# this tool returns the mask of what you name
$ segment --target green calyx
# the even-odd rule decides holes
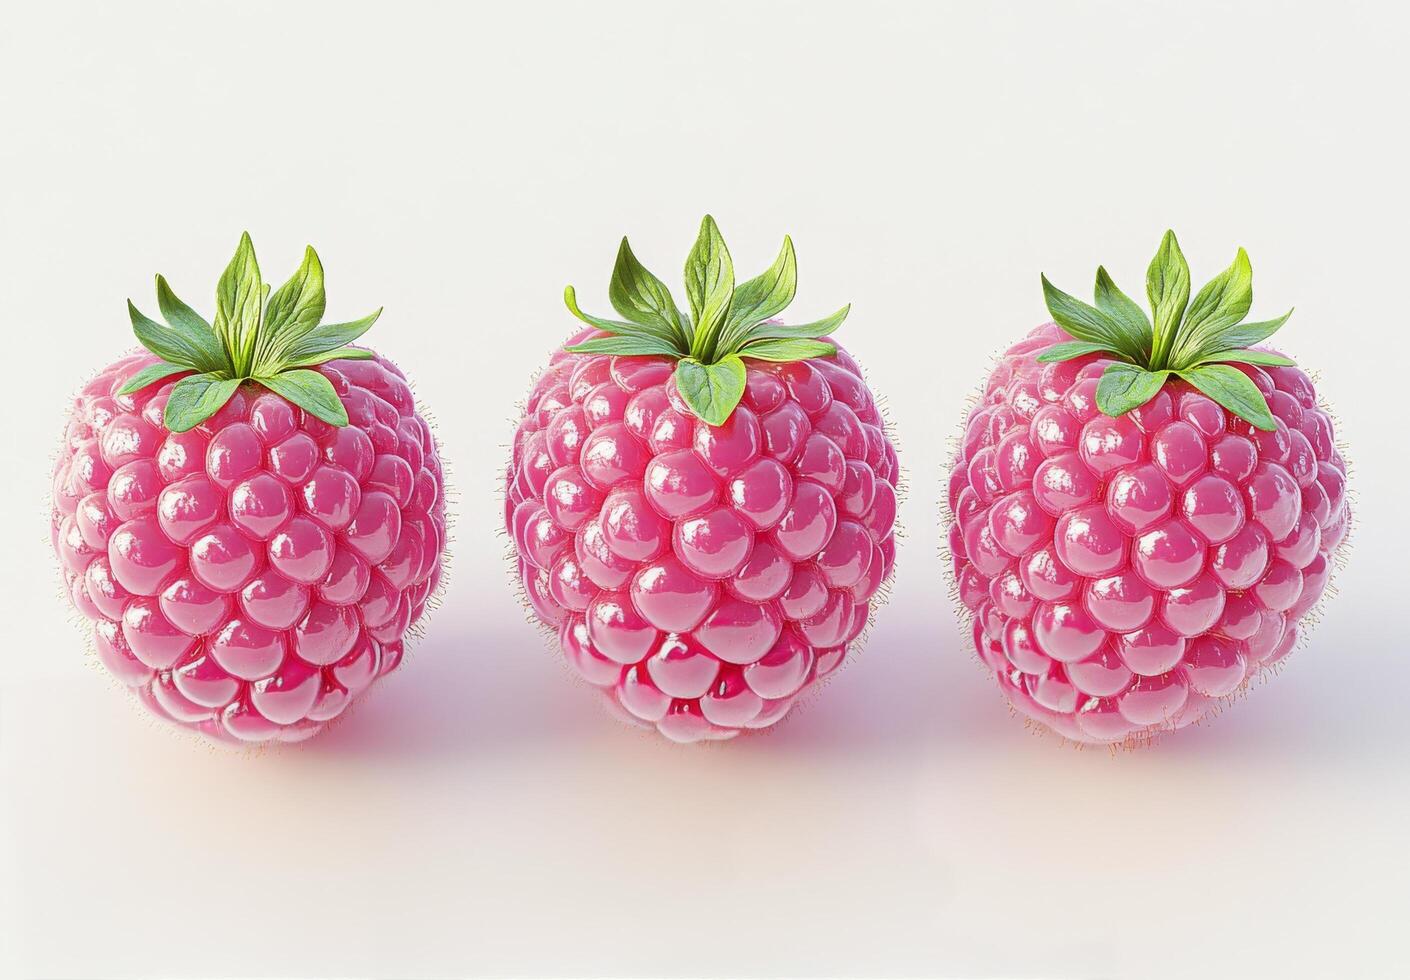
[[[625,236],[621,243],[609,290],[610,303],[624,320],[606,320],[581,312],[572,285],[565,288],[565,303],[575,317],[610,336],[593,338],[564,348],[573,353],[671,357],[677,361],[674,380],[687,405],[708,425],[724,425],[744,394],[746,375],[745,359],[784,362],[835,355],[837,347],[821,338],[835,330],[847,317],[850,305],[820,321],[789,326],[771,320],[791,303],[796,291],[796,259],[791,239],[786,236],[778,257],[765,273],[736,286],[732,260],[713,217],[706,215],[684,268],[689,315],[679,309],[668,287],[637,260]]]
[[[369,359],[371,351],[347,346],[371,328],[382,310],[354,322],[322,324],[326,302],[322,265],[312,247],[307,247],[302,264],[293,276],[270,296],[270,286],[262,281],[250,237],[246,232],[217,286],[215,322],[211,324],[175,296],[163,276],[156,276],[157,299],[165,324],[148,319],[128,300],[129,315],[139,343],[162,360],[139,371],[117,393],[129,394],[174,375],[195,371],[175,384],[164,410],[164,423],[170,431],[183,432],[195,427],[219,411],[245,382],[265,387],[334,427],[348,425],[348,415],[329,379],[311,368],[335,359]]]
[[[1094,306],[1088,305],[1054,287],[1044,275],[1042,283],[1046,304],[1056,323],[1075,339],[1054,345],[1038,355],[1039,362],[1057,362],[1097,353],[1113,359],[1099,381],[1096,396],[1097,409],[1110,416],[1119,416],[1153,399],[1170,377],[1180,377],[1231,412],[1260,429],[1273,431],[1277,426],[1261,391],[1235,364],[1262,366],[1292,366],[1295,362],[1277,353],[1248,349],[1272,336],[1288,319],[1292,311],[1271,321],[1243,322],[1252,304],[1251,266],[1246,252],[1240,248],[1232,265],[1205,285],[1191,301],[1189,268],[1172,231],[1167,231],[1146,275],[1151,316],[1117,288],[1104,268],[1097,269]]]

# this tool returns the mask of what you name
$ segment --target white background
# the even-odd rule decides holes
[[[0,969],[17,976],[616,974],[951,974],[1074,977],[1402,976],[1407,859],[1406,479],[1406,17],[1402,5],[1197,4],[641,4],[489,7],[243,4],[16,5],[0,27],[0,291],[4,329],[0,743]],[[1355,547],[1319,630],[1279,676],[1215,722],[1134,754],[1070,750],[1011,719],[952,616],[939,554],[938,507],[949,440],[994,352],[1043,319],[1038,273],[1081,293],[1100,261],[1134,294],[1164,228],[1175,226],[1200,282],[1246,245],[1256,266],[1256,318],[1298,307],[1279,340],[1320,378],[1354,463]],[[765,266],[788,231],[800,251],[799,318],[855,304],[843,336],[889,401],[910,483],[895,592],[861,658],[774,736],[682,749],[607,719],[525,621],[506,581],[497,484],[517,398],[570,323],[559,296],[569,281],[600,311],[619,234],[672,282],[705,210],[715,213],[745,275]],[[306,746],[260,754],[219,751],[150,723],[94,662],[59,597],[45,529],[48,466],[71,390],[130,345],[123,299],[151,307],[154,271],[208,312],[215,279],[247,227],[270,279],[281,282],[311,241],[327,266],[331,317],[387,308],[371,340],[406,368],[438,421],[458,492],[451,587],[425,643],[342,724]]]

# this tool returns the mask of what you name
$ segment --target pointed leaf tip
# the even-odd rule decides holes
[[[797,290],[797,271],[796,256],[790,236],[785,236],[780,252],[771,266],[762,274],[741,284],[735,291],[720,337],[720,349],[724,351],[736,350],[755,326],[780,313],[792,302]]]
[[[1264,341],[1278,331],[1292,315],[1295,310],[1291,309],[1286,313],[1272,320],[1264,321],[1239,323],[1220,334],[1201,353],[1208,353],[1217,350],[1237,350],[1247,348]]]
[[[735,277],[731,255],[712,217],[708,213],[702,221],[700,232],[685,264],[686,291],[693,317],[694,326],[690,354],[700,360],[712,361],[716,359],[718,341],[728,315],[735,291]]]
[[[189,326],[178,319],[169,326],[162,325],[143,315],[129,298],[127,304],[134,335],[145,349],[170,363],[184,365],[191,369],[204,372],[221,370],[224,366],[223,354],[213,335],[202,327]]]
[[[1264,367],[1286,367],[1295,366],[1295,361],[1283,355],[1274,352],[1257,350],[1229,350],[1211,354],[1201,359],[1200,364],[1215,363],[1241,363]]]
[[[1156,253],[1148,266],[1146,280],[1147,295],[1152,313],[1152,340],[1150,362],[1153,366],[1164,367],[1167,363],[1189,300],[1190,288],[1189,269],[1173,230],[1166,230]]]
[[[368,331],[381,315],[382,307],[373,313],[356,321],[341,323],[322,323],[306,333],[284,353],[285,364],[299,362],[315,355],[338,349],[356,340]]]
[[[1045,275],[1041,275],[1045,304],[1054,321],[1076,340],[1102,344],[1120,352],[1133,362],[1141,358],[1149,342],[1141,332],[1103,311],[1079,300],[1054,286]]]
[[[795,338],[814,339],[826,336],[835,331],[847,318],[850,312],[850,303],[824,319],[802,324],[786,324],[767,322],[760,322],[745,332],[739,344],[748,344],[758,340]]]
[[[193,332],[208,336],[212,347],[219,349],[219,342],[212,331],[211,325],[188,305],[179,299],[171,288],[167,280],[160,274],[156,275],[156,288],[159,307],[166,320],[175,327],[183,327]],[[217,351],[223,356],[224,350]]]
[[[1197,360],[1200,351],[1210,349],[1227,332],[1246,317],[1252,303],[1252,278],[1251,265],[1244,249],[1239,248],[1232,264],[1202,287],[1188,306],[1171,349],[1170,366],[1185,367]]]
[[[1096,275],[1094,298],[1096,307],[1117,323],[1124,333],[1139,340],[1139,348],[1143,357],[1149,358],[1153,341],[1152,324],[1143,309],[1118,288],[1105,268],[1099,265]]]
[[[221,276],[217,286],[217,309],[213,328],[228,353],[236,374],[248,375],[252,366],[262,317],[263,304],[266,293],[249,234],[244,232],[235,254]]]
[[[645,332],[656,338],[679,347],[682,352],[689,347],[689,338],[684,317],[677,306],[668,287],[639,261],[630,247],[628,238],[623,236],[609,286],[609,300],[616,311],[628,321],[637,325]]]
[[[674,335],[661,329],[630,322],[600,318],[583,312],[578,305],[574,287],[570,285],[565,287],[564,294],[565,305],[576,319],[596,329],[618,336],[647,338],[668,346],[679,355],[684,353]]]
[[[295,273],[268,299],[251,369],[256,375],[273,373],[280,369],[290,353],[319,325],[326,309],[326,297],[323,266],[315,250],[307,245],[302,261]]]

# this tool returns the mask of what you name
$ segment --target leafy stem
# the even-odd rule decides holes
[[[217,285],[215,319],[210,323],[177,297],[163,276],[156,276],[158,302],[165,324],[147,318],[129,301],[129,314],[137,341],[162,360],[137,371],[118,392],[127,395],[176,375],[187,374],[174,385],[164,410],[164,424],[174,432],[191,430],[219,411],[245,382],[262,385],[330,425],[348,425],[347,412],[328,378],[311,368],[336,359],[365,359],[373,356],[368,350],[348,346],[370,328],[382,311],[349,323],[322,324],[326,303],[322,265],[312,247],[307,247],[299,270],[273,294],[262,279],[250,237],[245,233]]]
[[[1041,278],[1046,304],[1055,321],[1074,339],[1056,343],[1037,356],[1040,362],[1056,362],[1098,354],[1110,359],[1096,390],[1097,408],[1107,415],[1118,416],[1149,402],[1173,376],[1186,381],[1231,412],[1260,429],[1272,431],[1277,425],[1261,392],[1246,373],[1233,365],[1291,366],[1294,362],[1280,354],[1248,348],[1267,339],[1285,323],[1292,311],[1272,321],[1244,322],[1252,303],[1252,270],[1246,251],[1239,249],[1233,263],[1191,297],[1190,271],[1173,232],[1167,230],[1147,271],[1146,286],[1151,316],[1117,288],[1104,268],[1098,268],[1093,305],[1087,305]]]
[[[829,317],[808,324],[786,325],[773,319],[793,302],[797,284],[797,264],[793,243],[787,236],[775,262],[759,276],[736,286],[733,260],[713,217],[706,215],[684,267],[688,315],[680,310],[666,285],[640,263],[623,237],[609,288],[609,299],[622,320],[603,319],[581,311],[572,285],[565,288],[564,302],[575,317],[605,334],[566,347],[571,353],[669,357],[676,361],[674,380],[681,395],[697,416],[712,426],[725,424],[744,394],[747,360],[792,361],[836,355],[836,345],[821,339],[838,328],[851,308],[846,307]]]

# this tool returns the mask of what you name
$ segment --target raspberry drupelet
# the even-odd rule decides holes
[[[602,691],[619,716],[679,742],[728,738],[778,723],[804,692],[837,669],[862,630],[894,563],[898,462],[881,415],[854,359],[822,338],[843,322],[847,309],[817,323],[787,327],[773,319],[794,297],[796,267],[789,239],[770,271],[735,288],[731,259],[708,215],[685,270],[692,317],[679,312],[666,286],[640,266],[623,239],[610,294],[625,323],[582,315],[570,287],[565,297],[571,310],[591,326],[554,355],[534,386],[517,429],[507,478],[505,519],[523,588],[536,617],[557,630],[563,654],[579,676]]]
[[[310,247],[297,274],[264,303],[266,291],[247,235],[220,283],[214,327],[175,297],[160,276],[157,295],[168,326],[149,320],[129,305],[135,333],[148,352],[119,359],[86,385],[73,403],[54,476],[52,535],[69,596],[92,625],[98,657],[157,716],[222,742],[299,741],[314,734],[402,660],[405,634],[422,616],[439,583],[446,535],[445,488],[436,444],[401,370],[369,350],[348,346],[371,326],[378,314],[351,323],[321,324],[325,300],[321,265]]]
[[[1189,301],[1189,272],[1173,234],[1167,233],[1147,276],[1154,323],[1098,269],[1095,308],[1043,283],[1052,322],[1041,326],[1002,355],[968,421],[949,480],[949,543],[960,600],[971,617],[975,647],[1018,712],[1079,743],[1136,743],[1199,720],[1286,656],[1299,640],[1307,614],[1322,596],[1350,522],[1345,464],[1311,379],[1283,355],[1255,348],[1288,319],[1242,323],[1251,303],[1251,272],[1246,253]]]

